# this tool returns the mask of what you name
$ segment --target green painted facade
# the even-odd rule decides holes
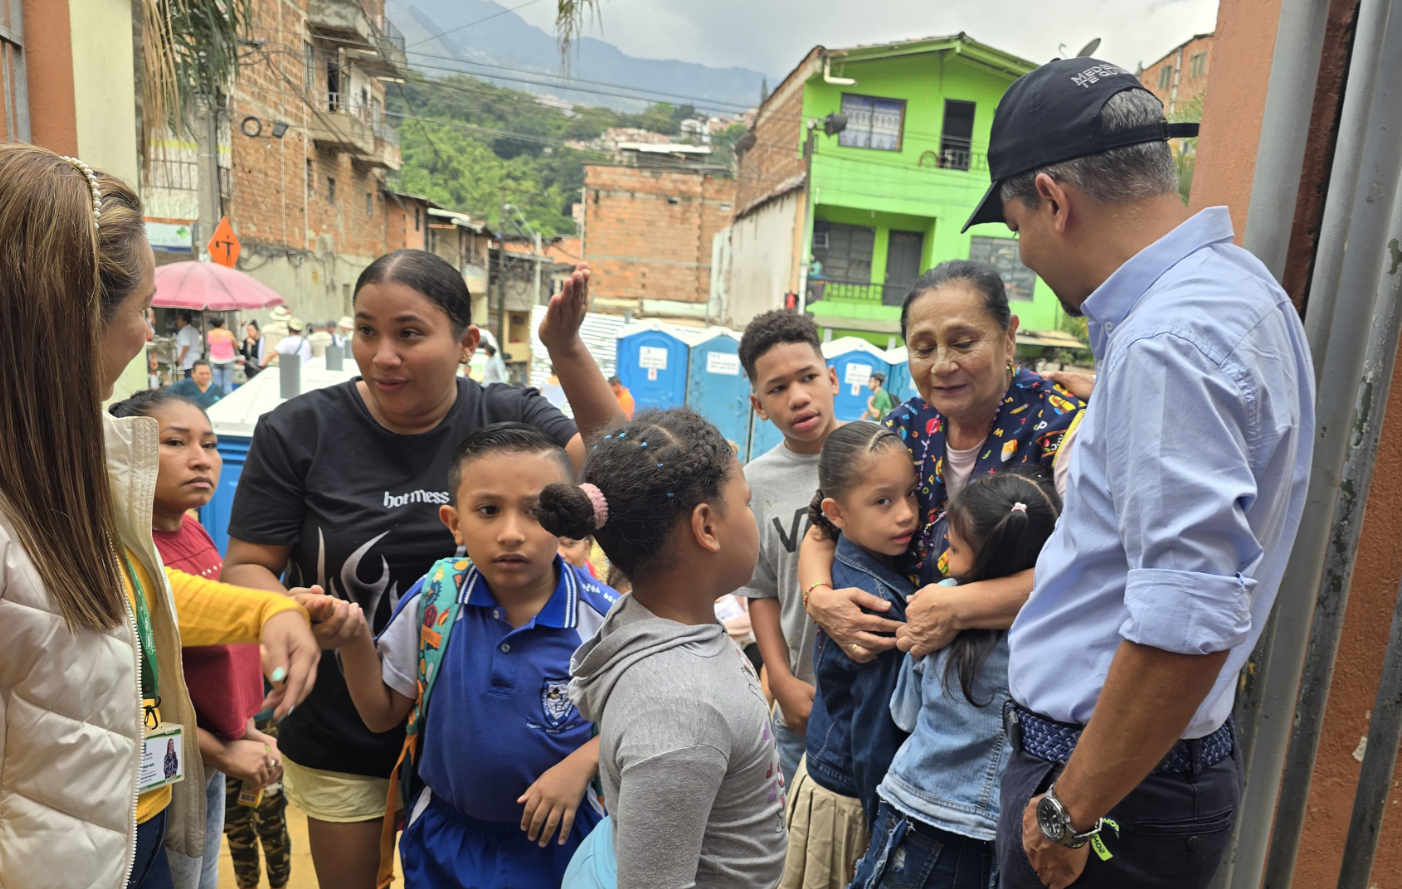
[[[812,253],[814,224],[860,225],[876,230],[871,256],[870,284],[888,283],[888,247],[892,230],[922,234],[921,271],[947,259],[969,259],[972,237],[1011,238],[1011,233],[1001,224],[979,226],[962,235],[960,230],[989,185],[986,152],[995,107],[1010,84],[1034,65],[961,36],[857,49],[830,54],[831,77],[856,79],[856,85],[829,84],[820,71],[805,84],[803,118],[808,121],[843,111],[843,94],[904,101],[899,151],[843,146],[839,137],[816,132],[809,197],[813,207],[803,257]],[[880,327],[899,321],[899,305],[883,305],[881,287],[838,286],[828,281],[822,298],[807,307],[823,323],[849,317],[861,326]],[[966,170],[962,158],[950,163],[947,151],[941,158],[947,99],[974,103],[973,125]],[[1064,315],[1053,293],[1037,278],[1031,300],[1012,300],[1023,330],[1057,329]],[[826,324],[833,337],[856,334],[885,349],[890,334]],[[887,288],[887,303],[905,288]]]

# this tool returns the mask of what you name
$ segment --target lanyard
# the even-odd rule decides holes
[[[124,566],[134,591],[134,605],[137,633],[142,655],[141,685],[144,700],[158,700],[158,675],[156,650],[148,603],[144,591],[124,549],[121,553]]]

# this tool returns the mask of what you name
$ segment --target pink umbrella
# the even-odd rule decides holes
[[[155,271],[156,294],[151,305],[158,307],[216,311],[249,310],[284,304],[284,300],[277,293],[248,274],[212,262],[184,261],[160,266]]]

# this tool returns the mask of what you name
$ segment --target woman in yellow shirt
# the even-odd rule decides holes
[[[0,362],[0,720],[0,849],[0,885],[114,889],[170,886],[164,846],[191,856],[203,849],[203,773],[193,730],[195,721],[181,669],[180,644],[260,643],[278,717],[299,703],[313,684],[320,650],[305,613],[289,598],[249,590],[231,594],[197,578],[167,578],[151,538],[151,514],[158,459],[156,423],[148,418],[106,418],[100,406],[146,341],[144,314],[154,293],[154,258],[145,237],[140,201],[126,184],[32,145],[0,145],[0,330],[7,360]],[[307,597],[324,637],[334,634],[346,611],[321,597]],[[172,739],[187,779],[161,786]]]

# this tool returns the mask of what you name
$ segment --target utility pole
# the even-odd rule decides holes
[[[196,172],[203,184],[199,190],[202,194],[199,204],[198,223],[199,230],[196,242],[202,258],[209,259],[204,246],[212,235],[222,216],[218,155],[218,127],[217,123],[218,103],[217,96],[211,95],[203,98],[203,119],[196,136],[198,146]]]
[[[505,303],[506,299],[506,238],[505,229],[507,224],[510,207],[505,198],[505,190],[504,186],[499,189],[501,201],[501,213],[499,227],[497,324],[498,349],[504,360],[507,356],[506,317]]]

